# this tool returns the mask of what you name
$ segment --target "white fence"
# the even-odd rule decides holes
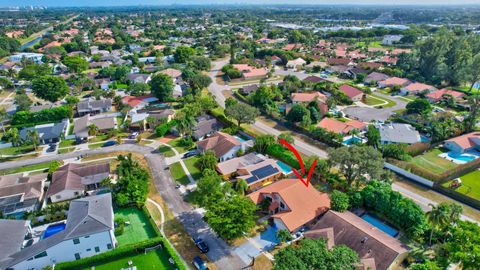
[[[415,174],[409,172],[401,168],[389,163],[385,162],[384,165],[384,167],[391,170],[396,173],[405,177],[413,181],[423,185],[432,188],[434,184],[434,182],[419,176]]]

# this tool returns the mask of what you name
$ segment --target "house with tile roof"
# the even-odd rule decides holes
[[[21,213],[34,211],[38,209],[43,201],[44,197],[44,193],[45,183],[47,179],[47,173],[43,173],[29,176],[23,176],[23,174],[17,174],[0,176],[0,212],[5,216],[10,215],[21,214]]]
[[[229,134],[221,132],[217,132],[213,135],[203,140],[197,142],[197,149],[202,153],[210,150],[213,151],[220,162],[230,159],[236,156],[236,154],[240,149],[245,150],[246,146],[243,144],[236,138]]]
[[[349,134],[352,130],[365,131],[368,125],[364,123],[356,120],[351,120],[346,122],[342,122],[333,118],[324,117],[317,125],[317,127],[319,127],[331,132],[343,135],[345,135]]]
[[[83,164],[69,163],[57,169],[52,175],[52,179],[46,195],[52,202],[56,202],[70,200],[85,195],[85,193],[99,188],[99,183],[104,179],[111,176],[110,165],[109,161],[104,163],[90,164]]]
[[[98,133],[104,133],[112,130],[117,128],[117,120],[115,116],[101,116],[93,117],[88,114],[82,117],[74,119],[74,124],[73,133],[75,136],[77,143],[86,142],[88,138],[89,134],[88,133],[88,129],[90,125],[95,125],[98,129]]]
[[[412,82],[408,79],[396,77],[390,77],[390,78],[380,81],[378,81],[378,86],[381,88],[383,88],[397,86],[403,87],[406,86]]]
[[[255,191],[276,181],[282,176],[282,170],[275,160],[270,158],[266,158],[260,162],[253,164],[246,165],[237,169],[236,174],[237,175],[236,180],[243,179],[247,182],[249,192]]]
[[[448,96],[452,96],[456,101],[460,101],[461,100],[465,97],[465,93],[457,91],[444,88],[444,89],[439,90],[431,92],[424,96],[431,102],[434,103],[440,102],[440,101],[445,99],[447,95]]]
[[[247,64],[234,64],[233,67],[238,69],[241,73],[243,81],[244,80],[256,80],[265,78],[267,76],[268,70],[265,68],[258,68],[251,66]]]
[[[122,99],[122,103],[126,105],[127,105],[133,109],[137,110],[142,109],[149,105],[150,103],[157,102],[158,100],[159,99],[151,95],[146,95],[144,96],[124,96]]]
[[[388,80],[386,79],[391,78],[387,75],[382,73],[376,72],[372,72],[367,76],[365,77],[364,82],[365,84],[372,85],[378,85],[376,84],[380,81]]]
[[[325,103],[327,99],[327,96],[317,91],[313,92],[291,93],[291,99],[293,104],[302,103],[307,104],[311,102],[316,100],[317,101]]]
[[[303,59],[301,58],[297,58],[293,60],[289,60],[286,65],[286,68],[295,70],[300,69],[304,66],[305,66],[307,62]]]
[[[364,92],[357,88],[346,84],[343,85],[339,87],[339,91],[343,92],[351,101],[356,102],[361,101],[364,95]]]
[[[480,151],[480,132],[476,131],[474,132],[468,133],[457,137],[446,140],[444,144],[444,147],[456,153],[463,153],[468,151],[475,150],[475,149]]]
[[[400,94],[405,95],[417,95],[421,93],[428,93],[438,90],[433,86],[422,83],[416,82],[407,85],[401,88],[400,93]]]
[[[330,206],[330,199],[328,194],[317,191],[312,185],[306,186],[297,179],[284,179],[264,187],[248,195],[249,198],[257,205],[261,203],[265,200],[270,200],[270,205],[268,211],[275,227],[279,230],[285,229],[292,233],[297,232],[305,226],[313,225],[321,216],[329,210]]]
[[[93,256],[110,250],[115,247],[117,242],[114,233],[114,217],[111,193],[93,196],[73,200],[70,204],[66,221],[56,224],[62,229],[55,233],[47,235],[44,231],[42,238],[31,234],[29,226],[26,221],[14,221],[0,220],[0,228],[3,234],[9,236],[0,238],[0,269],[10,269],[14,270],[33,269],[43,269],[44,267],[68,261],[72,261]]]
[[[210,115],[206,114],[205,115],[201,115],[196,117],[195,120],[196,121],[195,125],[192,129],[193,132],[192,137],[196,140],[202,140],[207,136],[211,135],[220,130],[223,126],[220,121],[219,121],[214,117]]]
[[[387,234],[364,220],[360,217],[348,211],[342,213],[330,210],[324,215],[320,219],[310,230],[304,233],[305,238],[310,238],[317,239],[321,238],[326,240],[327,248],[331,249],[335,246],[344,245],[352,249],[359,255],[360,263],[356,269],[367,270],[381,270],[398,269],[405,258],[408,256],[409,248],[398,240]]]

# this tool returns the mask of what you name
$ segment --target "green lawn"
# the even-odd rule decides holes
[[[11,147],[0,149],[0,155],[14,155],[23,154],[34,151],[34,149],[32,145],[27,145],[25,146]]]
[[[451,169],[452,169],[458,165],[437,155],[442,154],[442,150],[435,148],[425,153],[425,154],[414,157],[410,162],[419,166],[434,173],[440,174]]]
[[[0,171],[0,175],[14,174],[17,173],[30,171],[35,170],[46,169],[49,167],[50,163],[51,162],[46,162],[42,163],[30,165],[3,170]]]
[[[190,183],[190,182],[182,167],[181,166],[180,162],[177,162],[170,165],[170,170],[171,174],[175,181],[176,181],[181,184],[186,185]]]
[[[401,96],[399,97],[398,98],[406,102],[411,102],[419,98],[415,96]]]
[[[163,145],[161,146],[160,146],[158,150],[166,157],[171,157],[175,155],[175,154],[171,148],[167,146]]]
[[[89,144],[88,147],[90,149],[94,149],[102,147],[103,143],[104,144],[102,141],[101,143]]]
[[[374,94],[371,94],[370,96],[383,100],[387,101],[388,103],[384,105],[382,105],[379,107],[386,108],[391,107],[397,105],[395,104],[397,103],[392,100],[381,97]]]
[[[382,99],[384,98],[379,98],[371,95],[367,95],[367,96],[363,102],[368,105],[372,106],[376,106],[382,104],[384,104],[386,100]]]
[[[460,178],[463,184],[458,188],[454,190],[458,192],[468,196],[477,200],[480,200],[480,170],[476,170],[461,177]],[[443,186],[448,187],[453,180],[442,184]]]
[[[137,270],[158,269],[158,270],[171,269],[175,269],[175,266],[169,263],[168,259],[169,257],[164,250],[158,249],[157,250],[151,251],[146,254],[142,253],[135,256],[129,256],[121,258],[115,261],[103,264],[97,265],[92,265],[88,267],[84,268],[84,270],[89,270],[93,269],[100,270],[115,270],[126,269],[129,267],[128,263],[131,259],[132,263],[132,266],[135,266]]]
[[[184,162],[187,168],[192,176],[195,180],[199,180],[201,178],[202,174],[202,173],[198,167],[196,165],[200,158],[197,156],[195,156],[184,160]]]
[[[74,140],[62,140],[59,145],[60,148],[64,147],[71,146],[75,145],[76,141]]]
[[[92,143],[96,142],[100,142],[105,141],[111,138],[112,137],[111,134],[107,133],[103,134],[99,134],[93,138],[88,140],[90,141],[88,142],[92,142]]]
[[[191,148],[185,148],[185,147],[181,145],[180,140],[181,142],[181,138],[176,138],[176,139],[169,141],[168,144],[174,147],[180,154],[188,151]]]
[[[121,217],[126,222],[130,222],[130,224],[125,226],[124,233],[116,237],[118,241],[119,245],[124,245],[138,242],[152,238],[157,236],[152,226],[149,221],[147,216],[140,210],[134,207],[124,208],[118,209],[114,211],[116,217]]]
[[[69,148],[64,148],[58,149],[58,154],[62,154],[71,152],[75,150],[75,147],[67,147]]]

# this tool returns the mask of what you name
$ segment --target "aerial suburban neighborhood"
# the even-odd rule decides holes
[[[422,4],[404,0],[392,2],[371,1],[319,3],[312,0],[302,4],[247,0],[244,4],[221,1],[184,1],[167,3],[124,1],[18,1],[0,2],[0,270],[96,269],[101,270],[186,269],[209,270],[321,270],[480,270],[480,4],[473,1],[428,1]]]

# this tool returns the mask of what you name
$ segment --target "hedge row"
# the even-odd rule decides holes
[[[12,118],[11,124],[14,126],[31,126],[36,124],[57,122],[62,120],[66,118],[70,118],[73,114],[71,106],[60,106],[49,109],[46,109],[36,112],[21,111],[14,114]]]
[[[461,202],[474,208],[478,210],[480,210],[480,201],[461,193],[457,192],[456,190],[445,187],[440,184],[436,183],[433,188],[435,190],[445,195]]]
[[[271,156],[283,162],[292,167],[299,169],[300,167],[299,163],[295,155],[283,146],[279,144],[273,144],[268,147],[266,153]]]
[[[413,157],[420,155],[427,151],[431,147],[430,143],[424,143],[420,142],[418,143],[412,144],[407,146],[405,149],[408,154]]]

